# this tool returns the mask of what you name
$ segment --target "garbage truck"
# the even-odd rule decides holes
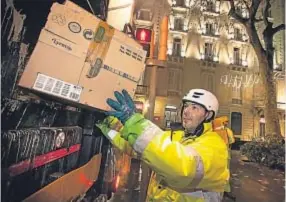
[[[1,66],[1,183],[1,201],[13,202],[22,201],[30,202],[69,201],[107,201],[117,189],[120,182],[122,172],[119,162],[127,157],[115,150],[94,123],[104,120],[106,116],[104,112],[109,109],[105,102],[107,97],[112,97],[115,90],[127,89],[131,95],[134,94],[138,80],[144,69],[145,52],[138,43],[119,30],[106,23],[108,16],[109,0],[94,1],[84,0],[62,1],[41,1],[33,0],[27,1],[7,0],[1,2],[2,59]],[[122,7],[132,14],[132,4],[126,4]],[[128,69],[131,65],[136,65],[137,69]],[[117,66],[119,58],[121,66]]]

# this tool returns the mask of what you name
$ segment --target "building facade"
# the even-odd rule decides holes
[[[203,88],[212,92],[216,95],[220,103],[219,116],[225,115],[229,117],[230,125],[236,137],[245,140],[250,140],[254,137],[264,135],[264,130],[265,124],[263,110],[263,87],[259,77],[259,70],[257,57],[250,43],[249,43],[247,34],[243,26],[227,15],[230,8],[229,3],[215,0],[206,1],[202,0],[197,2],[186,0],[170,0],[169,17],[168,60],[167,68],[158,69],[157,76],[157,94],[153,121],[163,128],[168,128],[171,122],[175,122],[180,121],[181,105],[181,99],[190,89],[197,88]],[[285,127],[286,91],[283,73],[285,69],[284,60],[284,52],[285,43],[284,31],[275,36],[275,61],[277,89],[277,99],[282,133],[285,134]],[[280,2],[272,6],[271,13],[275,13],[276,24],[284,21],[284,8],[285,2]],[[241,16],[247,17],[248,13],[242,5],[237,5],[237,11]],[[148,74],[145,74],[145,85],[148,86]],[[144,101],[148,107],[148,95]]]

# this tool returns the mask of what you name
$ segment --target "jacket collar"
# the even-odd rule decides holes
[[[213,131],[212,127],[212,123],[210,122],[206,123],[204,123],[200,124],[194,132],[193,134],[185,134],[185,137],[198,137],[207,132]]]
[[[204,134],[204,133],[213,131],[212,124],[213,123],[209,122],[207,123],[203,123],[204,129],[202,134]]]

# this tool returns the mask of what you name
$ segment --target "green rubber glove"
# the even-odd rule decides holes
[[[150,126],[151,122],[145,119],[142,114],[136,113],[129,118],[125,124],[123,129],[121,132],[121,137],[123,138],[130,143],[130,144],[132,147],[135,143],[138,137],[142,135],[143,131],[145,130]]]

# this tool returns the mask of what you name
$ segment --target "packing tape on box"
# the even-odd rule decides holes
[[[99,73],[103,65],[103,61],[110,45],[110,43],[114,34],[114,28],[110,26],[105,22],[104,21],[100,21],[96,30],[94,38],[91,42],[89,46],[87,55],[86,60],[86,62],[89,62],[91,66],[86,76],[89,78],[93,78],[97,76]]]

